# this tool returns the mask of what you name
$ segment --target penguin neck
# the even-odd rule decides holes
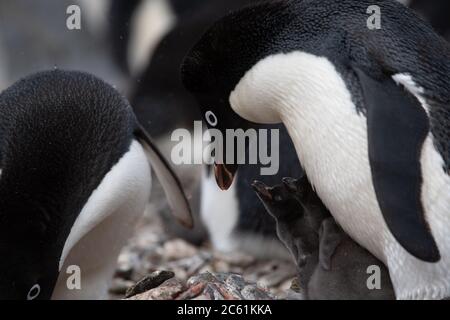
[[[338,144],[336,148],[346,148],[344,140],[323,141],[326,135],[336,136],[331,130],[339,130],[342,135],[352,134],[346,123],[343,112],[354,112],[351,95],[344,81],[332,63],[326,58],[299,51],[294,52],[271,55],[260,61],[246,73],[230,96],[230,103],[235,112],[247,120],[258,123],[284,123],[294,143],[302,165],[308,173],[319,171],[317,159],[319,153],[309,151],[316,149],[325,142]],[[320,182],[311,175],[313,185]]]

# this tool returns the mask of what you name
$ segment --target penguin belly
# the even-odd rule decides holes
[[[134,141],[131,145],[129,150],[111,170],[92,194],[77,219],[66,242],[60,264],[60,274],[52,296],[53,300],[99,300],[108,298],[108,288],[114,274],[117,260],[121,250],[134,232],[136,224],[143,214],[150,195],[151,181],[150,167],[143,148],[138,142]],[[68,272],[70,266],[79,267],[81,279],[81,288],[69,287],[73,282],[72,273]]]

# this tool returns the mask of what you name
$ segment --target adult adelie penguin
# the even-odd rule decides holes
[[[187,56],[182,68],[184,84],[197,98],[204,112],[212,111],[218,119],[217,129],[252,127],[251,122],[270,123],[284,122],[291,135],[301,162],[317,193],[338,222],[349,235],[388,265],[398,299],[439,299],[450,295],[450,155],[450,49],[445,41],[412,11],[393,1],[341,0],[276,1],[251,7],[229,15],[212,26]],[[216,173],[223,188],[228,188],[236,167],[218,163]],[[381,11],[381,29],[368,29],[369,9],[376,4]]]
[[[178,181],[165,161],[138,124],[128,103],[117,91],[99,79],[85,73],[60,71],[54,70],[33,75],[19,81],[0,95],[0,256],[0,299],[97,299],[106,298],[108,282],[112,277],[119,252],[133,231],[136,220],[141,216],[149,197],[151,181],[150,163],[166,190],[168,198],[179,220],[189,226],[191,222],[188,204]],[[66,278],[76,270],[81,271],[81,288],[67,286]]]

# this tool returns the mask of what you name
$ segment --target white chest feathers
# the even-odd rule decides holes
[[[261,123],[274,123],[282,121],[286,126],[293,140],[300,160],[312,184],[323,201],[347,233],[388,265],[397,295],[398,299],[432,299],[450,296],[450,238],[447,233],[450,228],[450,216],[448,208],[450,201],[450,179],[442,170],[443,159],[434,149],[431,134],[424,146],[421,161],[424,180],[422,199],[426,212],[426,216],[442,256],[441,262],[434,264],[425,263],[414,258],[399,245],[388,229],[383,217],[375,194],[368,155],[368,144],[367,121],[364,115],[358,114],[350,93],[344,80],[328,59],[301,52],[270,56],[256,64],[241,80],[230,97],[230,103],[237,113],[248,120]]]
[[[66,242],[60,262],[60,274],[52,299],[90,299],[105,299],[109,283],[113,276],[118,256],[121,250],[133,233],[137,221],[143,214],[150,195],[151,181],[150,169],[147,158],[142,147],[138,142],[134,141],[128,151],[104,178],[98,187],[93,193],[85,205],[76,221]],[[67,272],[70,266],[79,267],[81,279],[81,289],[66,284],[70,276]]]

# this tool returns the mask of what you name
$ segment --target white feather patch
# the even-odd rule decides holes
[[[60,262],[60,276],[53,294],[53,299],[100,299],[105,298],[109,282],[113,275],[118,255],[128,239],[134,231],[135,225],[138,220],[143,214],[150,195],[151,181],[150,168],[145,154],[139,142],[133,141],[129,150],[111,170],[105,177],[86,203],[75,223],[65,244]],[[66,268],[71,265],[76,265],[81,268],[82,290],[68,290],[66,283],[67,277]]]

